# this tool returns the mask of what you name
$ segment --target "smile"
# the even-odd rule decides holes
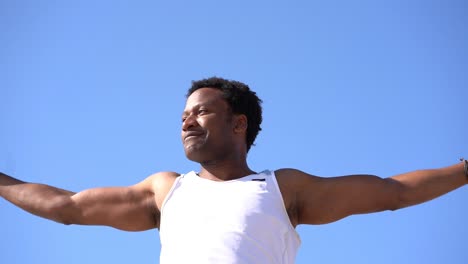
[[[190,139],[192,139],[198,137],[200,136],[198,136],[192,135],[194,136],[189,136],[185,137],[184,141],[185,140],[186,141]]]
[[[185,135],[184,140],[184,141],[188,141],[187,140],[199,137],[203,135],[203,133],[199,132],[189,132]]]

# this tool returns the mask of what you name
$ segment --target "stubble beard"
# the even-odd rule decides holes
[[[202,166],[206,166],[213,165],[217,163],[222,160],[226,159],[229,155],[229,150],[224,146],[208,146],[206,142],[201,143],[197,143],[190,145],[186,147],[184,145],[185,154],[188,159],[194,162],[201,164]]]

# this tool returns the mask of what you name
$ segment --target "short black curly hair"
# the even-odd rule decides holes
[[[239,81],[229,80],[217,77],[210,77],[202,80],[192,81],[192,86],[188,91],[186,97],[188,98],[192,93],[201,88],[212,88],[220,90],[222,93],[224,98],[230,107],[233,114],[244,114],[247,118],[247,130],[246,137],[247,151],[249,151],[261,129],[262,117],[262,108],[261,106],[262,100],[258,98],[255,92],[250,89],[249,86]]]

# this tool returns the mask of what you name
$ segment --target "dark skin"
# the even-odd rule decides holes
[[[186,156],[191,160],[201,164],[200,177],[215,180],[230,180],[248,175],[254,173],[248,166],[246,161],[247,151],[247,147],[245,143],[245,135],[247,127],[247,118],[243,115],[235,115],[231,113],[229,106],[222,98],[220,91],[208,88],[202,88],[191,95],[188,99],[182,118],[183,121],[181,134]]]
[[[463,164],[459,163],[445,168],[413,171],[384,179],[370,175],[352,175],[329,178],[318,177],[295,169],[280,169],[275,172],[291,222],[295,226],[302,224],[324,224],[339,220],[350,215],[398,209],[430,200],[462,186],[468,182],[464,173]],[[174,181],[181,174],[173,172],[158,172],[134,186],[90,189],[76,193],[43,184],[27,183],[0,173],[0,196],[29,212],[65,224],[103,225],[129,231],[141,231],[159,227],[160,211],[162,204]],[[181,136],[187,158],[202,165],[199,176],[210,180],[219,181],[231,180],[255,173],[246,162],[247,148],[245,141],[248,117],[231,113],[229,106],[221,96],[221,91],[210,88],[203,88],[194,92],[187,100],[184,111]]]

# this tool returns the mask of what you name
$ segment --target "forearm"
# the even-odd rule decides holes
[[[42,184],[27,183],[4,174],[0,172],[0,196],[17,206],[35,215],[63,223],[63,212],[62,208],[66,208],[65,204],[70,203],[71,199],[70,198],[74,193],[69,191]]]
[[[454,165],[438,169],[420,170],[394,176],[390,178],[396,181],[400,187],[399,203],[398,208],[406,207],[428,201],[458,188],[468,183],[468,177],[465,175],[463,162]]]

